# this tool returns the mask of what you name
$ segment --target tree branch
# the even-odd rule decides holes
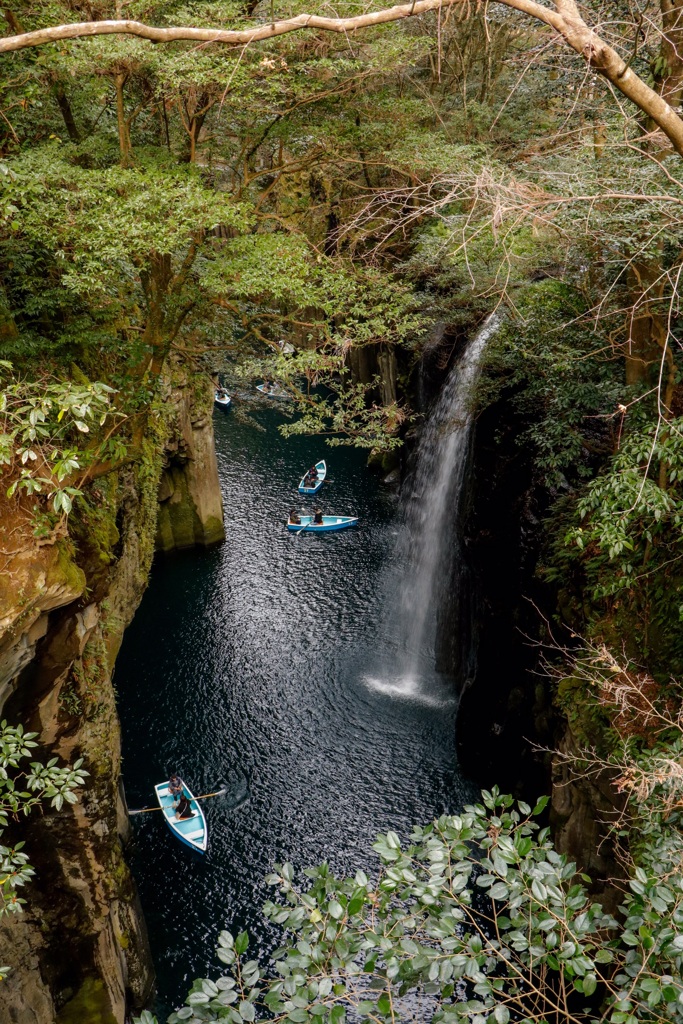
[[[304,29],[314,29],[345,34],[355,30],[392,22],[464,2],[464,0],[416,0],[412,2],[349,18],[331,18],[308,14],[302,14],[292,18],[238,30],[189,27],[157,27],[131,20],[107,20],[59,25],[0,38],[0,54],[65,39],[112,34],[130,34],[158,43],[171,42],[180,40],[237,45],[243,45]],[[678,153],[683,157],[683,121],[665,99],[638,77],[618,53],[584,22],[574,0],[555,0],[555,10],[551,9],[533,0],[500,0],[504,5],[521,12],[553,28],[588,64],[591,69],[603,75],[625,96],[635,104],[665,133]]]

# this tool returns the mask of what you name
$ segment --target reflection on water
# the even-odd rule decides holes
[[[372,870],[374,859],[369,847],[377,832],[391,828],[406,836],[412,824],[458,808],[470,795],[455,766],[454,704],[448,685],[438,678],[399,699],[377,664],[392,664],[396,642],[383,623],[380,593],[394,546],[396,503],[365,470],[363,453],[326,448],[312,439],[282,439],[276,430],[278,411],[259,413],[265,432],[221,414],[216,416],[217,445],[228,536],[225,545],[207,552],[189,552],[158,562],[139,612],[126,635],[116,670],[124,749],[124,779],[130,807],[148,805],[154,784],[176,768],[197,793],[226,788],[226,794],[205,803],[210,834],[208,854],[201,860],[175,841],[156,814],[135,816],[131,857],[149,928],[159,979],[161,1009],[180,1002],[195,975],[218,973],[214,939],[220,928],[247,929],[265,949],[275,938],[258,911],[268,892],[262,879],[274,861],[291,860],[298,868],[327,859],[337,871]],[[295,489],[304,469],[323,455],[328,458],[330,482],[316,499],[325,512],[361,516],[358,530],[319,536],[289,534],[283,524],[290,506],[308,508]]]

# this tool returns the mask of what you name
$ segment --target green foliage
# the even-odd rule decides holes
[[[616,454],[604,461],[595,477],[580,490],[558,502],[548,522],[548,549],[541,575],[559,585],[565,618],[574,629],[594,631],[594,635],[609,637],[613,645],[622,637],[630,656],[646,660],[655,674],[663,677],[683,671],[683,632],[679,627],[683,613],[683,584],[681,536],[683,509],[681,494],[681,419],[660,422],[648,416],[646,408],[634,408],[625,420],[618,416],[622,429]]]
[[[102,382],[80,385],[70,381],[56,381],[44,376],[34,380],[23,380],[12,374],[12,364],[0,360],[0,380],[2,384],[0,395],[0,467],[6,467],[11,480],[7,492],[8,497],[24,492],[28,495],[44,494],[51,501],[53,512],[68,514],[81,490],[69,484],[78,471],[84,470],[99,453],[96,445],[88,451],[78,442],[81,436],[90,434],[92,428],[101,428],[112,413],[110,402],[113,389]]]
[[[12,727],[4,719],[0,724],[0,837],[11,819],[17,819],[20,815],[27,816],[34,807],[46,801],[59,812],[67,804],[77,803],[75,789],[83,785],[88,773],[82,766],[82,760],[78,759],[70,766],[59,767],[57,757],[46,762],[34,761],[24,764],[36,747],[36,733],[25,732],[21,725]],[[0,844],[0,915],[21,912],[26,901],[16,893],[35,875],[21,841],[9,848]],[[7,969],[0,967],[0,981]]]
[[[282,864],[267,880],[280,889],[280,899],[265,903],[264,915],[283,929],[284,937],[269,966],[250,953],[248,935],[221,932],[217,953],[229,970],[216,980],[196,980],[183,1008],[170,1015],[168,1023],[228,1020],[236,1024],[258,1020],[342,1023],[349,1015],[358,1020],[395,1021],[413,1013],[416,996],[437,1024],[490,1021],[566,1019],[577,1021],[679,1021],[683,1013],[683,881],[679,868],[664,882],[650,870],[636,868],[618,921],[588,897],[586,876],[577,877],[575,865],[555,852],[548,831],[534,821],[548,803],[545,797],[532,809],[494,791],[482,794],[482,803],[414,830],[406,847],[394,831],[379,837],[374,847],[380,858],[379,874],[372,880],[363,872],[338,880],[325,864],[307,871],[308,885],[303,891],[295,882],[292,865]]]
[[[633,587],[645,568],[671,559],[678,551],[683,520],[683,496],[680,485],[683,481],[683,418],[653,424],[628,432],[608,469],[589,484],[577,507],[582,523],[567,534],[567,542],[583,550],[590,546],[594,551],[590,572],[596,579],[595,596],[599,598]],[[608,562],[615,569],[608,578],[600,569]]]
[[[60,280],[63,288],[114,303],[120,292],[130,286],[131,279],[148,270],[160,256],[177,256],[196,240],[197,234],[221,224],[232,228],[247,227],[244,206],[203,186],[200,176],[193,166],[175,167],[153,155],[148,160],[143,153],[136,169],[112,167],[94,171],[69,160],[69,147],[54,145],[31,151],[12,163],[13,176],[3,179],[5,199],[15,207],[16,232],[26,246],[46,246],[63,268]]]
[[[592,477],[595,471],[595,454],[606,456],[611,448],[611,437],[608,432],[614,410],[627,395],[620,368],[608,354],[601,351],[594,331],[580,320],[585,308],[580,296],[565,284],[549,279],[527,286],[517,295],[515,309],[494,338],[489,352],[480,398],[484,404],[505,396],[520,425],[517,441],[520,446],[529,451],[548,488],[566,485],[568,475],[573,482]]]

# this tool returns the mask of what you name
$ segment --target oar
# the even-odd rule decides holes
[[[147,807],[140,809],[135,809],[128,812],[130,816],[144,813],[163,810],[159,805],[154,807]],[[193,798],[196,800],[205,799],[222,795],[224,795],[227,791],[225,787],[217,791],[200,795]]]

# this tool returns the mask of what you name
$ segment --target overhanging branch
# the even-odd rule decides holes
[[[217,43],[241,46],[293,32],[308,29],[348,34],[357,30],[388,23],[458,4],[465,0],[416,0],[412,2],[349,18],[331,18],[310,14],[302,14],[292,18],[238,30],[191,27],[157,27],[130,20],[108,20],[66,24],[44,28],[0,38],[0,54],[62,40],[112,34],[134,35],[158,43],[178,41],[193,41],[206,44]],[[574,0],[555,0],[555,10],[532,0],[498,0],[504,5],[527,15],[553,28],[588,64],[594,71],[606,77],[614,87],[635,104],[665,133],[678,153],[683,156],[683,121],[665,99],[636,75],[619,54],[602,39],[584,21]]]

